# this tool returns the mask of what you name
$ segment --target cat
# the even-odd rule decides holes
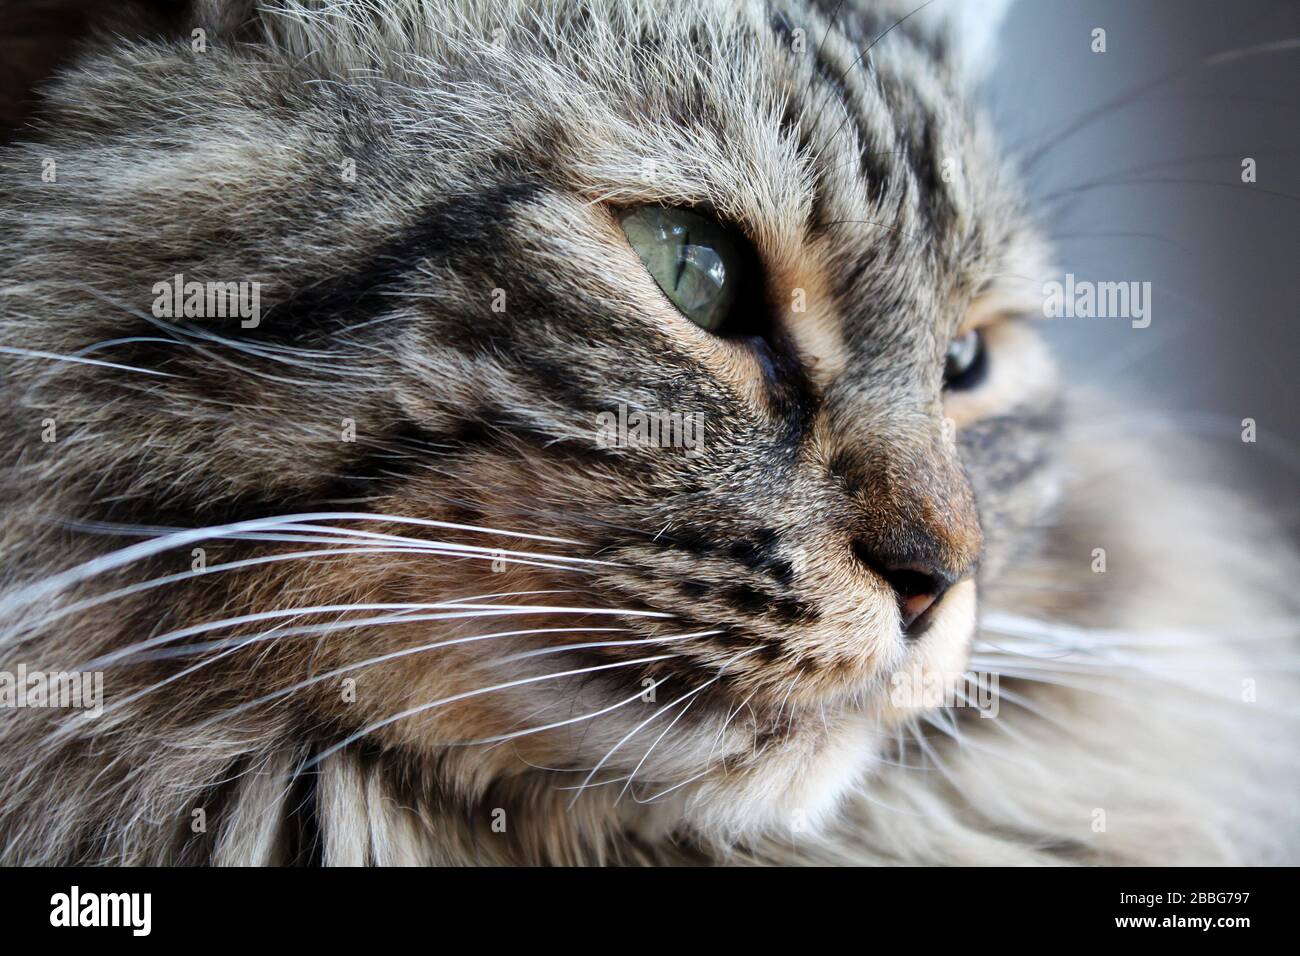
[[[0,671],[102,678],[95,706],[16,706],[0,716],[0,860],[12,864],[1193,864],[1296,862],[1294,705],[1284,663],[1294,660],[1294,552],[1241,497],[1201,480],[1196,449],[1116,438],[1095,428],[1110,400],[1060,376],[1037,324],[1054,257],[1016,168],[975,100],[996,53],[997,5],[849,0],[544,2],[428,0],[211,1],[151,25],[95,31],[42,87],[35,117],[0,152],[0,496]]]

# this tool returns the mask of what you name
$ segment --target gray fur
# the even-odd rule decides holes
[[[196,14],[207,49],[195,53],[188,38],[91,43],[49,89],[41,129],[0,153],[0,664],[105,670],[106,712],[98,721],[47,709],[0,714],[0,858],[8,862],[277,863],[665,862],[1053,863],[1295,861],[1290,701],[1264,663],[1292,650],[1270,641],[1204,640],[1294,619],[1293,600],[1278,586],[1293,565],[1235,502],[1206,513],[1204,491],[1163,475],[1146,450],[1106,445],[1100,458],[1071,428],[1101,402],[1063,399],[1034,332],[1019,318],[1045,273],[1047,254],[978,108],[950,36],[890,3],[211,3]],[[770,381],[752,351],[712,339],[674,314],[623,240],[613,210],[643,202],[704,208],[748,236],[764,266],[781,367]],[[888,587],[853,556],[928,547],[937,561],[977,580],[981,611],[1066,629],[1018,639],[1052,661],[1071,634],[1075,668],[1048,672],[1083,689],[1028,679],[1024,662],[997,649],[1015,635],[971,632],[976,586],[955,590],[933,630],[909,645]],[[900,713],[888,701],[891,676],[964,667],[971,652],[1022,677],[992,721],[964,712]],[[258,281],[265,315],[255,330],[233,321],[170,322],[152,316],[153,284],[183,274],[199,281]],[[595,417],[620,406],[703,413],[706,452],[598,448]],[[991,381],[968,396],[943,396],[943,356],[974,310],[1010,314],[991,335]],[[199,632],[206,621],[305,607],[427,605],[487,594],[536,609],[509,618],[320,611]],[[51,577],[167,528],[225,528],[95,574]],[[328,546],[342,553],[190,574],[192,546],[210,566]],[[244,522],[306,512],[378,515],[259,526],[295,540],[260,541]],[[357,551],[358,532],[400,535],[385,554]],[[1178,629],[1187,648],[1151,648],[1143,629]],[[96,601],[96,596],[174,574],[166,586]],[[1113,570],[1090,568],[1092,548],[1107,547]],[[1241,703],[1242,680],[1258,680],[1258,703]],[[57,163],[57,182],[41,181],[42,159]]]

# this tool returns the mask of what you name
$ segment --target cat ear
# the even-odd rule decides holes
[[[1015,0],[935,0],[917,12],[917,17],[928,27],[951,41],[956,58],[964,74],[971,80],[978,81],[987,75],[997,60],[999,36],[1006,13]]]

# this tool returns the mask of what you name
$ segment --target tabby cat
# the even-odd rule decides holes
[[[589,864],[754,863],[979,864],[1296,862],[1294,707],[1281,662],[1294,661],[1294,556],[1246,506],[1199,481],[1194,450],[1124,442],[1083,428],[1107,401],[1060,379],[1036,326],[1053,260],[1015,169],[974,100],[998,27],[993,3],[877,0],[209,0],[155,19],[148,10],[99,26],[40,88],[36,111],[0,151],[0,499],[0,671],[15,676],[0,721],[0,862],[24,864]],[[31,674],[103,680],[94,706],[36,706]]]

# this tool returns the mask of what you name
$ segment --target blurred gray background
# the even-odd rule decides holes
[[[1056,242],[1061,271],[1096,281],[1147,280],[1152,283],[1153,320],[1145,330],[1118,319],[1059,319],[1045,325],[1067,372],[1131,396],[1132,428],[1152,427],[1151,410],[1206,441],[1223,478],[1260,487],[1280,521],[1300,529],[1295,489],[1300,472],[1300,413],[1293,395],[1300,330],[1300,48],[1246,56],[1214,66],[1194,67],[1213,53],[1300,39],[1300,0],[1018,0],[1007,16],[988,93],[1005,141],[1026,155],[1046,150],[1026,175],[1032,195],[1051,205],[1045,219]],[[1249,416],[1259,424],[1257,444],[1242,444],[1240,421]],[[1245,156],[1257,160],[1257,183],[1243,185],[1240,165]],[[1099,54],[1090,49],[1094,27],[1106,29],[1107,51]]]

